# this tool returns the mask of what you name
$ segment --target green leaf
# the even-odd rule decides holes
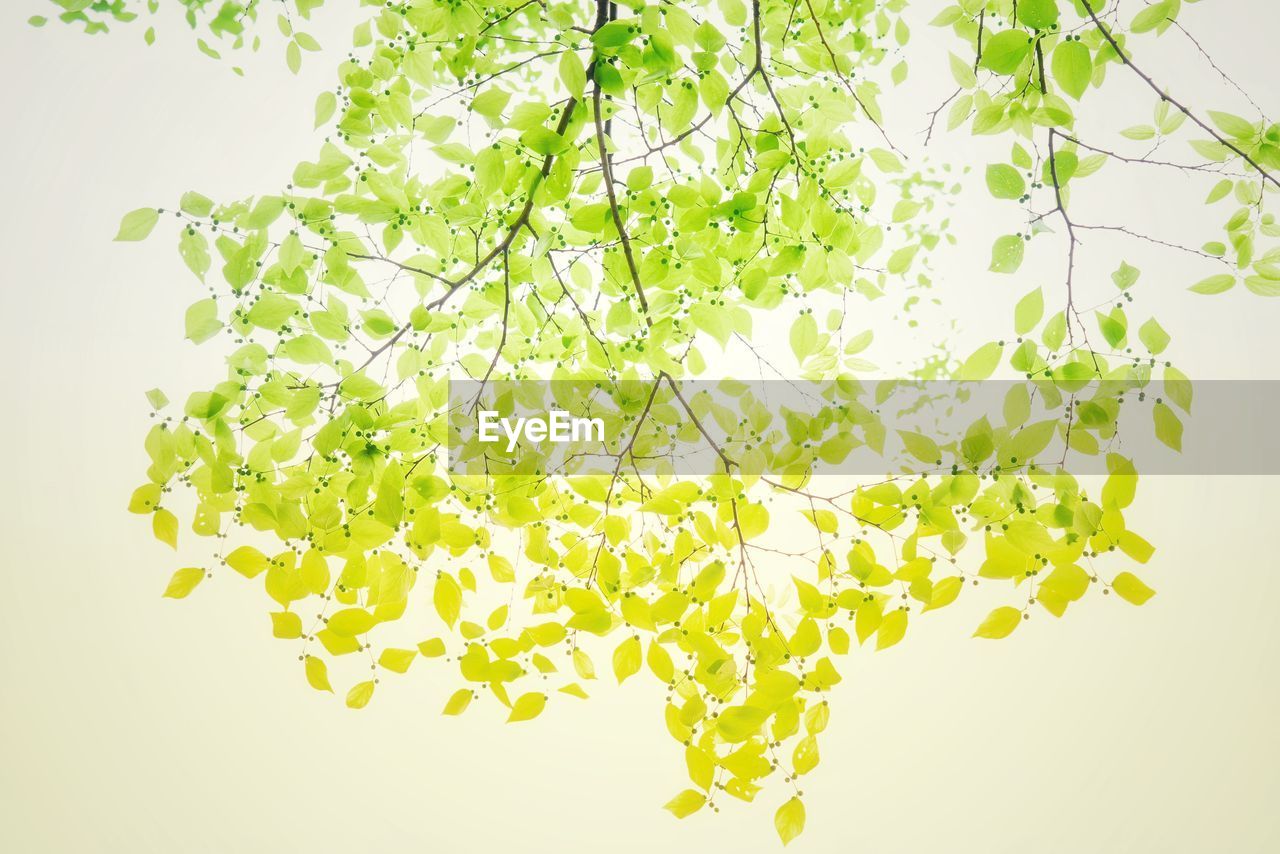
[[[1141,274],[1139,269],[1130,265],[1126,262],[1122,261],[1118,269],[1111,276],[1113,282],[1119,289],[1124,290],[1129,288],[1138,281]]]
[[[1201,294],[1218,294],[1231,289],[1236,283],[1235,277],[1229,274],[1217,274],[1204,279],[1190,287],[1190,291]]]
[[[314,127],[319,128],[330,120],[336,111],[337,103],[336,95],[330,91],[324,91],[317,98],[314,109]]]
[[[1258,296],[1271,297],[1280,296],[1280,280],[1270,278],[1262,276],[1249,276],[1245,278],[1244,283],[1248,290]]]
[[[1016,5],[1018,21],[1035,30],[1047,30],[1057,24],[1059,19],[1059,11],[1057,5],[1057,0],[1022,0]]]
[[[1027,334],[1039,323],[1043,316],[1044,306],[1043,295],[1041,289],[1037,288],[1026,295],[1016,304],[1014,315],[1014,321],[1015,331],[1019,336]]]
[[[940,461],[941,453],[936,443],[930,438],[917,432],[901,430],[898,432],[904,446],[909,453],[917,459],[928,464],[936,464]]]
[[[140,241],[149,236],[159,219],[159,211],[153,208],[140,208],[124,216],[121,222],[118,233],[114,239],[118,241]]]
[[[214,206],[213,201],[198,192],[189,191],[181,197],[180,206],[183,211],[198,218],[208,217]]]
[[[1026,31],[1015,28],[997,33],[984,43],[980,65],[998,74],[1013,75],[1030,55],[1032,38]]]
[[[586,83],[586,75],[583,63],[575,51],[567,50],[562,55],[559,67],[560,78],[570,95],[574,97],[580,97],[585,89]]]
[[[1121,135],[1129,139],[1140,141],[1150,140],[1156,136],[1157,130],[1153,127],[1149,125],[1137,125],[1121,131]]]
[[[1127,335],[1127,327],[1121,318],[1097,311],[1096,316],[1100,331],[1107,342],[1112,348],[1118,348]]]
[[[483,116],[496,117],[503,111],[512,96],[509,92],[493,87],[487,89],[475,98],[471,103],[471,110]]]
[[[218,316],[217,304],[213,297],[195,302],[187,309],[185,317],[185,333],[187,338],[197,344],[202,343],[213,337],[224,327]]]
[[[818,330],[816,321],[811,314],[806,313],[799,316],[793,324],[790,333],[790,342],[791,348],[798,361],[802,362],[815,351],[818,338]]]
[[[1156,403],[1153,408],[1153,416],[1156,437],[1164,444],[1176,451],[1181,451],[1183,424],[1176,414],[1166,403]]]
[[[1024,239],[1018,235],[1006,235],[997,239],[993,244],[989,271],[998,273],[1011,274],[1017,271],[1023,262],[1025,243]]]
[[[1160,324],[1153,318],[1142,325],[1139,330],[1139,339],[1153,355],[1157,355],[1167,348],[1170,341],[1170,337]]]
[[[989,342],[979,348],[964,361],[958,373],[958,379],[972,381],[988,379],[998,366],[1003,350],[1002,346],[996,342]]]
[[[1090,84],[1093,72],[1093,60],[1089,48],[1079,41],[1064,41],[1055,48],[1051,61],[1051,69],[1054,80],[1063,91],[1074,99],[1079,100]]]
[[[623,20],[608,22],[593,34],[591,40],[600,49],[611,49],[620,47],[629,43],[638,32],[639,28],[633,26],[630,21]]]
[[[1169,18],[1170,8],[1170,3],[1166,1],[1157,3],[1144,9],[1136,15],[1129,28],[1135,33],[1145,33],[1164,23]]]
[[[1249,140],[1257,135],[1257,130],[1252,122],[1231,113],[1209,110],[1208,114],[1215,124],[1226,134],[1237,139]]]
[[[1020,199],[1025,194],[1025,181],[1023,177],[1014,167],[1007,164],[990,164],[986,170],[986,184],[994,198],[1014,200]]]

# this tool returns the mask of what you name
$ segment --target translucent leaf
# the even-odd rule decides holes
[[[619,684],[639,671],[642,663],[642,648],[638,637],[632,636],[621,642],[614,652],[612,660],[613,669]]]
[[[799,797],[793,797],[787,801],[776,811],[774,819],[775,828],[784,846],[801,834],[804,829],[806,816],[804,804]]]
[[[1009,636],[1018,626],[1022,619],[1022,613],[1016,608],[1009,606],[1002,606],[991,611],[975,631],[973,636],[991,639],[1000,639]]]
[[[1066,94],[1075,99],[1080,99],[1089,86],[1093,72],[1093,60],[1090,50],[1082,41],[1062,41],[1054,50],[1051,61],[1051,68],[1054,81]]]
[[[1127,601],[1135,605],[1142,605],[1155,595],[1154,591],[1134,575],[1128,572],[1122,572],[1112,581],[1112,587],[1118,595]]]
[[[283,612],[272,612],[270,616],[272,621],[272,632],[274,637],[282,639],[296,639],[301,637],[303,633],[301,618],[295,613],[287,611]]]
[[[149,236],[159,219],[159,212],[152,208],[141,208],[123,216],[115,241],[140,241]]]
[[[522,695],[515,703],[507,720],[508,723],[530,720],[537,717],[544,710],[547,700],[546,694],[531,692]]]
[[[882,650],[893,646],[902,640],[908,627],[908,612],[901,608],[896,608],[888,613],[884,614],[876,631],[876,651]]]
[[[674,797],[663,806],[677,818],[684,818],[698,811],[706,802],[705,794],[693,789],[686,789]]]
[[[1015,307],[1014,318],[1015,332],[1019,335],[1024,335],[1032,330],[1040,321],[1043,315],[1044,307],[1043,295],[1041,289],[1037,288],[1022,298]]]
[[[154,512],[152,521],[153,533],[156,538],[176,549],[178,540],[178,521],[175,515],[167,509],[159,508]]]
[[[1236,282],[1235,277],[1229,274],[1217,274],[1206,278],[1191,287],[1192,292],[1210,295],[1224,292],[1232,288]]]
[[[1022,263],[1025,249],[1024,240],[1020,235],[1005,235],[997,239],[993,245],[989,270],[993,272],[1009,274],[1015,273]]]
[[[443,710],[442,714],[454,716],[462,714],[470,704],[475,695],[471,689],[458,689],[450,698],[447,702]]]
[[[204,578],[206,574],[203,568],[183,568],[174,572],[164,592],[162,597],[178,599],[186,598]]]
[[[995,198],[1001,199],[1016,200],[1022,197],[1026,189],[1025,178],[1015,168],[1007,164],[992,164],[987,167],[985,176],[988,189]]]
[[[357,684],[350,689],[347,694],[345,700],[347,707],[354,709],[360,709],[365,707],[370,701],[374,692],[375,684],[371,679]]]
[[[1014,28],[1000,32],[991,37],[984,43],[980,65],[998,74],[1012,76],[1031,53],[1031,38],[1026,31]]]
[[[333,690],[329,682],[326,663],[321,659],[315,656],[307,656],[305,660],[305,673],[308,683],[317,690],[331,692]]]

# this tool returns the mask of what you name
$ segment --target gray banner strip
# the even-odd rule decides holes
[[[1280,381],[1147,380],[1139,374],[1136,379],[1012,381],[888,380],[775,381],[701,380],[451,381],[449,392],[449,467],[454,473],[595,475],[625,473],[703,476],[726,471],[745,474],[873,475],[965,471],[989,472],[1024,470],[1030,465],[1082,475],[1107,473],[1111,454],[1129,458],[1142,474],[1197,475],[1280,474],[1275,438],[1280,412]]]

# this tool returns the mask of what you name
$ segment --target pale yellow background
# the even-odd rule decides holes
[[[220,352],[181,341],[182,311],[199,293],[166,236],[140,246],[109,243],[121,213],[144,204],[167,205],[191,187],[225,198],[277,188],[312,149],[311,98],[330,81],[332,60],[311,58],[298,78],[285,73],[277,40],[242,79],[198,55],[176,28],[154,49],[144,51],[139,29],[89,40],[59,26],[30,31],[22,22],[43,5],[23,0],[0,9],[0,64],[6,84],[0,238],[3,242],[3,489],[0,493],[0,850],[16,852],[777,851],[771,816],[780,790],[766,789],[759,804],[678,822],[658,808],[684,785],[680,752],[661,725],[659,687],[639,680],[619,689],[598,682],[590,703],[561,702],[535,723],[504,727],[492,703],[454,720],[437,714],[453,683],[444,668],[419,661],[405,678],[385,678],[373,705],[359,714],[305,687],[292,647],[270,639],[266,600],[257,586],[222,575],[182,604],[158,597],[176,560],[123,505],[146,465],[140,441],[148,422],[142,391],[157,385],[175,394],[218,376]],[[1042,614],[1000,644],[967,639],[984,605],[974,599],[914,625],[904,645],[883,654],[850,656],[818,768],[804,783],[810,823],[794,850],[818,852],[1262,852],[1280,850],[1280,720],[1276,479],[1148,480],[1133,523],[1160,547],[1146,576],[1160,594],[1141,610],[1097,596],[1057,622]],[[1280,305],[1236,293],[1211,301],[1184,292],[1193,265],[1135,247],[1130,255],[1175,342],[1172,354],[1195,377],[1270,376]],[[1208,50],[1273,113],[1280,113],[1274,82],[1275,4],[1222,1],[1187,8],[1184,16]],[[1177,208],[1161,200],[1190,185],[1164,173],[1109,166],[1094,193],[1093,221],[1122,222],[1139,215],[1156,232],[1206,236],[1198,184]],[[952,252],[949,313],[959,313],[962,341],[1007,324],[1008,284],[983,273],[990,223],[969,215],[958,227],[987,241]],[[1189,101],[1247,111],[1175,32],[1151,69]],[[885,104],[912,136],[922,108],[946,97],[940,78]],[[1115,87],[1130,100],[1095,119],[1114,128],[1148,120],[1153,98],[1130,80]],[[1000,157],[945,138],[936,147],[979,165]],[[343,48],[349,10],[315,31]],[[1062,276],[1058,257],[1042,249],[1043,281],[1051,290]],[[1088,240],[1102,258],[1094,279],[1115,265],[1104,238]],[[917,26],[922,45],[947,41]]]

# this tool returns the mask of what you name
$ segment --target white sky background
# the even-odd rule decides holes
[[[269,21],[264,55],[247,59],[244,80],[199,54],[175,26],[147,51],[139,28],[89,40],[62,26],[31,31],[23,22],[45,4],[21,0],[0,8],[0,59],[10,85],[1,155],[8,167],[0,224],[5,252],[2,353],[10,386],[0,445],[8,449],[0,560],[6,603],[0,638],[0,848],[18,851],[440,851],[777,850],[771,820],[781,789],[765,789],[758,804],[677,822],[658,807],[685,785],[681,754],[662,726],[657,684],[594,685],[590,703],[559,702],[535,723],[505,728],[491,702],[454,721],[436,714],[455,685],[446,668],[420,660],[405,678],[387,674],[370,709],[355,714],[306,687],[291,646],[271,640],[262,591],[223,575],[180,604],[158,598],[175,560],[123,506],[144,471],[145,389],[186,390],[222,373],[219,346],[192,347],[182,340],[182,311],[201,294],[162,229],[145,245],[111,244],[121,213],[142,205],[169,205],[189,188],[223,199],[276,189],[320,141],[312,126],[313,95],[331,83],[334,58],[309,56],[300,76],[289,75]],[[851,654],[817,769],[804,783],[809,824],[794,850],[891,852],[1272,851],[1280,841],[1280,736],[1272,725],[1280,706],[1273,668],[1280,645],[1272,604],[1280,594],[1271,519],[1280,509],[1273,479],[1163,479],[1141,492],[1136,527],[1159,546],[1154,567],[1143,575],[1161,593],[1141,610],[1095,596],[1058,622],[1039,616],[1002,644],[967,640],[984,609],[975,599],[914,624],[905,644],[881,655]],[[1101,299],[1111,294],[1112,245],[1144,270],[1135,321],[1155,312],[1174,339],[1169,356],[1195,378],[1272,377],[1271,343],[1280,305],[1238,290],[1211,300],[1184,290],[1209,271],[1171,254],[1088,235],[1081,281]],[[933,338],[953,338],[960,353],[1007,332],[1014,301],[1039,277],[1050,296],[1061,280],[1062,254],[1040,239],[1016,283],[985,272],[992,237],[1018,228],[1013,206],[980,203],[956,223],[960,246],[943,254],[945,309],[912,340],[888,342],[908,354]],[[1208,184],[1189,185],[1179,174],[1111,164],[1076,191],[1082,221],[1143,224],[1151,233],[1207,240],[1222,216],[1198,207]],[[1280,115],[1269,37],[1280,31],[1280,9],[1264,0],[1218,0],[1184,8],[1183,19],[1212,55],[1274,115]],[[882,100],[896,139],[911,135],[952,88],[945,66],[949,34],[916,25],[912,81]],[[1141,43],[1147,70],[1190,104],[1250,113],[1176,32]],[[1105,97],[1119,108],[1086,116],[1086,127],[1116,129],[1149,121],[1155,97],[1117,66]],[[981,167],[1007,155],[1007,143],[942,134],[932,148],[973,165],[974,199],[983,199]],[[358,10],[323,10],[312,32],[341,53]]]

